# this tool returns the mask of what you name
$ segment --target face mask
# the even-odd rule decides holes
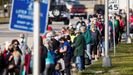
[[[24,38],[20,38],[20,43],[24,43],[25,41],[25,39]]]

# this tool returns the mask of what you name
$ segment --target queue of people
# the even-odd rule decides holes
[[[99,59],[100,56],[104,56],[104,23],[103,16],[99,14],[93,16],[84,22],[82,18],[76,23],[78,24],[72,25],[72,24],[65,28],[64,26],[61,30],[62,31],[57,32],[52,29],[52,27],[48,26],[46,35],[40,36],[40,71],[41,75],[72,75],[72,71],[71,70],[72,68],[76,68],[76,71],[81,72],[85,69],[85,65],[90,65],[92,64]],[[26,35],[22,34],[20,35],[20,39],[14,39],[9,43],[7,44],[6,48],[2,51],[0,51],[0,74],[7,75],[25,75],[32,74],[33,66],[33,59],[34,51],[33,47],[29,48],[26,41],[25,36]],[[125,24],[121,16],[121,15],[116,14],[114,23],[115,25],[115,33],[113,33],[113,25],[111,17],[109,20],[109,41],[110,48],[113,44],[113,34],[115,34],[116,45],[117,44],[120,42],[122,33],[124,32]],[[86,61],[87,58],[87,63]]]

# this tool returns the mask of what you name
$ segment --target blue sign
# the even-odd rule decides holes
[[[34,0],[13,0],[13,4],[11,17],[10,24],[10,29],[20,30],[22,31],[33,32],[33,14]],[[46,23],[47,15],[48,11],[47,13],[48,7],[48,0],[42,0],[40,3],[40,32],[41,34],[45,33],[47,24]]]

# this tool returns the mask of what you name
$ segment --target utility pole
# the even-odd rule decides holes
[[[109,35],[109,33],[108,29],[109,31],[108,22],[108,11],[109,13],[108,8],[108,2],[109,4],[108,0],[105,0],[105,56],[103,58],[103,62],[102,66],[105,67],[110,67],[111,65],[111,61],[108,54],[109,48],[109,37],[108,39]]]
[[[129,24],[130,26],[129,20],[130,14],[129,9],[130,11],[130,0],[126,0],[127,2],[127,44],[130,44],[131,42],[131,40],[129,28],[130,27]]]
[[[40,2],[39,4],[40,1],[39,0],[35,0],[34,4],[34,8],[33,12],[34,14],[33,15],[34,19],[33,20],[34,30],[33,34],[34,38],[34,48],[33,46],[34,51],[32,52],[34,52],[33,57],[33,75],[40,75],[40,65],[39,67],[40,63],[40,53],[39,55],[40,51],[39,52],[40,48]]]

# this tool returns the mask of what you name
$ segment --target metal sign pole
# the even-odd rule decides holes
[[[116,53],[116,49],[115,38],[116,34],[115,36],[115,30],[114,17],[115,17],[113,13],[113,39],[114,51],[114,57]]]
[[[105,9],[105,56],[108,57],[108,48],[109,44],[108,37],[109,37],[108,32],[109,34],[108,29],[109,29],[108,26],[108,7],[107,9],[108,5],[108,1],[108,0],[104,2],[106,2],[105,5],[106,6]]]
[[[47,11],[48,11],[46,19],[46,28],[45,26],[47,32],[48,22],[48,18],[49,20],[48,16],[50,7],[51,4],[50,4],[52,0],[48,0],[48,7]]]
[[[113,46],[114,51],[113,49],[114,55],[114,57],[116,53],[116,49],[115,38],[115,32],[114,19],[114,13],[118,13],[119,11],[119,0],[109,0],[109,14],[110,12],[113,16],[112,15],[113,28],[113,44],[114,48]]]
[[[40,69],[39,65],[40,63],[39,56],[40,58],[39,53],[40,53],[39,50],[39,45],[40,41],[39,43],[40,39],[39,35],[40,33],[40,9],[39,0],[36,0],[34,3],[34,12],[33,10],[34,14],[33,13],[34,17],[34,21],[33,19],[34,23],[33,22],[34,26],[34,33],[33,31],[34,35],[33,33],[34,39],[34,49],[33,62],[33,75],[40,75]]]
[[[103,65],[101,66],[106,67],[110,67],[111,66],[111,62],[109,56],[108,57],[109,44],[109,38],[108,40],[109,35],[108,28],[109,30],[108,25],[108,0],[105,0],[105,56],[103,58]]]
[[[129,15],[130,11],[129,13],[130,3],[130,2],[131,1],[127,0],[127,43],[130,44],[131,43],[131,39],[129,29],[129,21],[130,13]]]

